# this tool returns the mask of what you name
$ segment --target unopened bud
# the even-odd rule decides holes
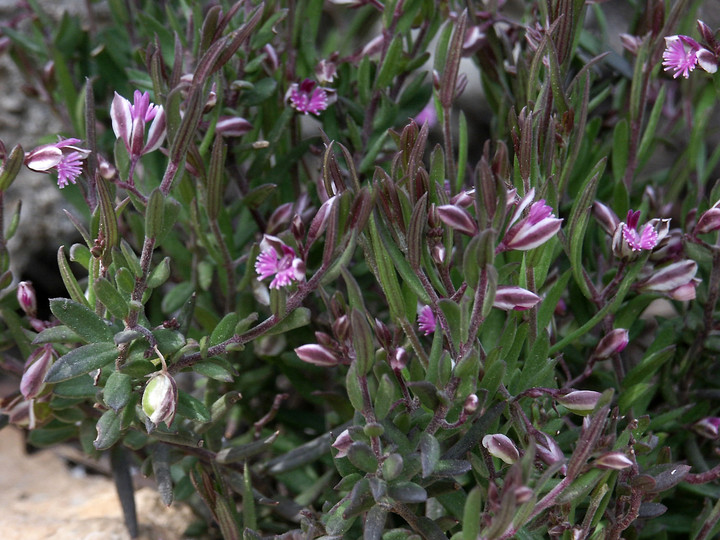
[[[476,394],[470,394],[466,399],[463,406],[463,410],[466,415],[473,414],[477,409],[479,404],[479,400]]]
[[[493,303],[493,307],[507,311],[515,310],[516,311],[522,311],[527,310],[533,307],[540,301],[540,297],[528,290],[515,286],[498,286]]]
[[[336,439],[331,446],[339,451],[335,456],[337,458],[341,458],[346,456],[349,449],[353,442],[350,436],[348,429],[344,429]]]
[[[44,386],[44,380],[47,373],[54,361],[54,351],[52,347],[48,345],[33,352],[26,363],[25,370],[22,376],[20,384],[20,391],[24,398],[28,400],[33,398],[41,392]]]
[[[517,504],[523,504],[529,501],[532,497],[534,493],[530,487],[522,485],[516,488],[515,491],[515,499]]]
[[[349,318],[345,315],[338,318],[332,323],[332,327],[335,337],[341,342],[346,340],[349,336],[350,324]]]
[[[474,236],[478,231],[478,226],[474,218],[464,209],[453,205],[442,205],[437,208],[438,215],[443,222],[452,228],[470,236]]]
[[[22,281],[18,284],[17,293],[17,300],[22,310],[30,317],[36,317],[37,304],[35,292],[31,281]]]
[[[561,397],[557,398],[558,403],[564,406],[570,411],[579,415],[585,416],[591,413],[595,408],[602,394],[594,391],[573,391]]]
[[[376,335],[381,345],[386,348],[390,348],[392,345],[392,334],[387,326],[380,319],[376,318],[375,319],[374,323]]]
[[[620,352],[625,349],[629,341],[627,329],[618,328],[613,330],[601,339],[596,348],[594,355],[597,360],[604,360],[615,354]]]
[[[715,231],[720,230],[720,208],[712,207],[701,215],[694,229],[695,234],[706,234]]]
[[[98,171],[101,177],[106,180],[112,180],[117,174],[117,170],[114,165],[109,162],[103,157],[98,154]]]
[[[706,417],[695,423],[692,427],[699,434],[707,438],[715,440],[720,438],[720,417]]]
[[[409,358],[407,351],[403,347],[398,347],[393,354],[390,359],[390,365],[392,369],[397,371],[404,369],[407,365]]]
[[[538,458],[547,465],[551,465],[565,460],[565,457],[562,451],[554,440],[548,435],[543,432],[535,431],[533,434],[536,444],[536,449]],[[565,464],[561,469],[564,475],[566,469]]]
[[[433,260],[436,264],[442,264],[445,262],[446,250],[443,244],[437,244],[433,246],[431,252],[431,256]]]
[[[224,137],[239,137],[247,133],[252,130],[252,123],[241,117],[221,117],[218,121],[215,128],[216,132]]]
[[[616,214],[608,207],[597,201],[593,204],[592,213],[600,225],[608,235],[613,236],[615,232],[620,224],[620,221]]]
[[[519,452],[512,440],[505,435],[501,434],[491,434],[483,437],[482,444],[491,455],[500,459],[507,464],[512,464],[519,459]]]
[[[339,358],[334,353],[324,346],[316,344],[308,344],[294,349],[300,359],[308,363],[325,367],[330,367],[337,366],[340,362]]]
[[[595,467],[603,469],[620,470],[633,466],[633,461],[621,452],[609,452],[596,459],[593,464]]]
[[[648,278],[638,284],[638,288],[644,292],[668,292],[688,283],[693,279],[697,271],[697,263],[692,260],[682,260],[663,267]]]
[[[146,386],[142,399],[142,408],[145,413],[153,424],[157,425],[164,421],[169,427],[175,416],[178,398],[178,392],[176,383],[173,377],[163,370],[152,377]]]
[[[674,300],[681,301],[687,301],[692,300],[696,298],[696,289],[698,284],[701,280],[694,278],[689,282],[682,285],[667,293],[670,298]]]

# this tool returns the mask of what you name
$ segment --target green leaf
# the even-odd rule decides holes
[[[113,316],[119,319],[124,319],[128,316],[129,308],[127,301],[107,279],[101,277],[96,280],[94,284],[95,294],[98,299],[107,309]]]
[[[97,423],[97,436],[93,443],[94,447],[98,450],[106,450],[113,446],[119,439],[121,435],[121,418],[113,409],[105,411]]]
[[[63,343],[78,342],[83,341],[81,337],[65,325],[60,325],[44,329],[31,343],[35,345],[49,343]]]
[[[205,405],[200,401],[189,394],[181,390],[178,390],[178,394],[177,413],[181,416],[196,421],[204,423],[208,422],[212,419],[210,413]]]
[[[103,399],[106,405],[117,412],[125,406],[129,401],[132,390],[132,381],[129,375],[116,371],[114,371],[109,377],[105,385],[103,393]]]
[[[629,130],[627,118],[622,118],[616,125],[613,134],[612,169],[614,178],[617,182],[621,181],[624,176],[628,163],[629,145]]]
[[[49,370],[45,378],[45,383],[54,383],[67,380],[100,368],[117,359],[118,351],[113,343],[100,342],[85,345],[73,350],[59,358],[52,366]]]
[[[239,321],[239,315],[234,312],[233,313],[229,313],[217,324],[210,337],[209,342],[209,346],[213,346],[223,342],[232,337],[235,332],[235,328]]]
[[[373,366],[375,358],[375,351],[372,336],[372,332],[364,314],[356,309],[351,312],[351,335],[356,357],[356,361],[359,376],[363,376],[367,374]]]
[[[61,276],[66,289],[73,300],[78,303],[89,307],[88,302],[73,273],[66,258],[64,251],[64,246],[60,246],[57,255],[58,264]]]
[[[424,479],[429,476],[436,470],[440,456],[440,447],[439,443],[435,437],[427,433],[422,433],[420,439],[420,446],[419,444],[422,469],[422,475]]]
[[[106,342],[112,343],[114,334],[113,330],[99,317],[87,307],[71,300],[62,298],[55,298],[50,300],[50,307],[53,314],[66,326],[89,343]]]
[[[395,35],[388,48],[383,62],[377,74],[374,87],[377,89],[382,89],[389,85],[394,77],[400,73],[403,67],[402,64],[403,42],[401,35]]]
[[[264,334],[267,335],[272,335],[281,334],[286,332],[309,324],[311,319],[311,314],[309,309],[304,307],[299,307],[289,314],[279,323]]]

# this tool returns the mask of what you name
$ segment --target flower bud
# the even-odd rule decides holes
[[[491,455],[500,459],[507,464],[512,464],[519,459],[519,452],[512,440],[505,435],[501,434],[491,434],[483,437],[482,444]]]
[[[332,328],[335,336],[340,342],[344,341],[348,338],[350,329],[350,323],[349,319],[347,315],[343,315],[338,318],[332,323]]]
[[[529,501],[532,497],[534,493],[530,487],[524,485],[517,487],[514,491],[516,504],[520,505],[525,503]]]
[[[20,391],[24,398],[28,400],[37,396],[42,390],[44,386],[44,379],[47,373],[54,361],[54,350],[49,344],[42,348],[38,349],[31,355],[26,363],[25,370],[22,376],[20,384]]]
[[[445,224],[462,233],[472,236],[478,233],[478,225],[472,216],[465,209],[452,205],[442,205],[437,208],[438,215]]]
[[[594,391],[573,391],[563,396],[557,398],[558,403],[564,406],[570,411],[579,415],[585,416],[591,413],[595,408],[602,394]]]
[[[667,292],[672,291],[683,285],[688,284],[694,277],[697,271],[697,262],[690,260],[682,260],[663,267],[645,280],[638,284],[638,288],[644,292]]]
[[[699,434],[707,438],[715,440],[720,438],[720,417],[706,417],[695,423],[692,427]]]
[[[535,431],[533,434],[536,444],[536,449],[538,458],[547,465],[551,465],[565,460],[565,457],[562,451],[554,440],[549,436],[543,432],[539,431]],[[564,474],[566,470],[566,466],[563,466],[560,471]]]
[[[720,208],[712,207],[701,215],[694,229],[694,234],[706,234],[715,231],[720,230]]]
[[[622,452],[619,452],[609,452],[596,459],[593,464],[595,467],[603,469],[620,470],[633,466],[633,461]]]
[[[27,315],[34,318],[36,315],[37,304],[35,292],[31,281],[22,281],[18,284],[17,293],[17,299],[20,306]]]
[[[234,117],[226,116],[220,118],[216,124],[215,132],[225,137],[239,137],[247,133],[252,130],[252,123],[241,117]]]
[[[346,456],[349,449],[353,442],[350,436],[348,429],[344,429],[336,439],[331,446],[339,451],[335,456],[337,458],[341,458]]]
[[[145,413],[153,424],[157,425],[164,421],[169,428],[175,416],[178,398],[178,392],[176,383],[173,377],[163,370],[153,376],[147,384],[142,399],[142,408]]]
[[[393,354],[390,359],[390,365],[392,369],[397,371],[404,369],[407,365],[409,358],[407,351],[402,347],[398,347]]]
[[[518,311],[522,311],[530,309],[540,301],[540,297],[528,290],[515,286],[498,286],[493,303],[493,307],[507,311],[513,310]]]
[[[670,298],[674,300],[681,301],[687,301],[692,300],[696,298],[696,287],[700,281],[698,278],[694,278],[687,283],[680,286],[667,293]]]
[[[602,203],[595,201],[592,208],[592,213],[600,225],[607,234],[611,236],[614,235],[616,230],[620,224],[620,221],[616,214],[608,207]]]
[[[433,246],[431,252],[431,256],[434,262],[439,265],[445,262],[446,251],[445,247],[441,244],[437,244]]]
[[[593,356],[598,360],[604,360],[615,354],[620,352],[625,349],[629,341],[627,329],[618,328],[613,330],[601,339],[596,348]]]
[[[479,404],[479,400],[476,394],[470,394],[466,399],[463,406],[463,412],[467,415],[473,414],[477,409]]]
[[[331,367],[336,366],[340,363],[340,359],[334,353],[324,346],[316,344],[308,344],[294,349],[300,359],[308,363],[325,367]]]

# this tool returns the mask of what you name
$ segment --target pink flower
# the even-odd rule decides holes
[[[520,202],[510,222],[511,228],[506,232],[502,241],[498,247],[497,252],[509,250],[529,250],[539,246],[554,236],[559,230],[563,220],[555,217],[550,206],[546,205],[544,200],[535,201],[530,207],[529,213],[526,217],[515,223],[534,197],[534,187]]]
[[[437,123],[438,120],[437,113],[433,99],[431,98],[430,100],[424,107],[417,115],[414,119],[416,123],[422,126],[426,121],[429,127],[434,127]]]
[[[122,139],[131,158],[136,161],[141,156],[159,148],[163,141],[166,133],[166,117],[163,107],[150,102],[149,92],[142,93],[135,89],[133,103],[116,93],[111,105],[111,115],[113,131],[117,137]],[[146,123],[152,121],[146,143],[145,138]]]
[[[428,335],[436,331],[436,320],[432,310],[429,305],[425,305],[420,311],[418,318],[418,327],[420,331],[424,333],[424,335]]]
[[[294,249],[283,243],[279,238],[269,235],[265,235],[261,244],[262,250],[257,259],[255,264],[255,268],[260,280],[275,276],[270,284],[270,288],[277,288],[289,286],[293,281],[299,281],[304,279],[305,275],[305,266],[303,260],[297,257]]]
[[[323,87],[317,86],[316,82],[310,79],[306,79],[300,83],[292,83],[286,94],[286,98],[295,109],[305,114],[311,113],[317,115],[328,107],[329,101],[327,92]]]
[[[627,215],[626,222],[620,222],[616,228],[613,236],[612,247],[613,251],[617,257],[624,258],[632,258],[637,252],[654,249],[663,238],[668,235],[670,219],[655,219],[651,220],[641,228],[638,225],[640,215],[640,211],[635,211],[629,210]]]
[[[665,38],[666,44],[666,48],[663,54],[663,66],[665,66],[665,71],[675,71],[672,77],[676,78],[681,75],[685,78],[689,78],[689,73],[694,70],[697,65],[709,73],[715,73],[717,70],[717,57],[709,50],[703,47],[693,39],[687,36],[681,35],[674,35]]]
[[[22,281],[18,283],[16,296],[19,304],[22,310],[31,317],[35,317],[37,309],[37,305],[36,294],[31,281]]]
[[[58,187],[63,188],[70,183],[75,184],[82,171],[82,162],[90,154],[89,150],[76,146],[81,140],[74,138],[61,140],[56,143],[39,146],[26,154],[24,162],[29,169],[39,172],[48,172],[55,171],[58,175]]]

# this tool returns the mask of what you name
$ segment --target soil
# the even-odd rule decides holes
[[[113,483],[109,478],[99,475],[78,474],[79,469],[71,469],[60,455],[62,448],[42,450],[30,455],[26,454],[23,433],[14,428],[8,427],[0,431],[0,537],[4,540],[130,540],[124,524],[120,506]],[[185,530],[194,518],[190,509],[176,502],[168,509],[160,500],[156,491],[150,487],[143,487],[135,491],[141,540],[180,540]]]

